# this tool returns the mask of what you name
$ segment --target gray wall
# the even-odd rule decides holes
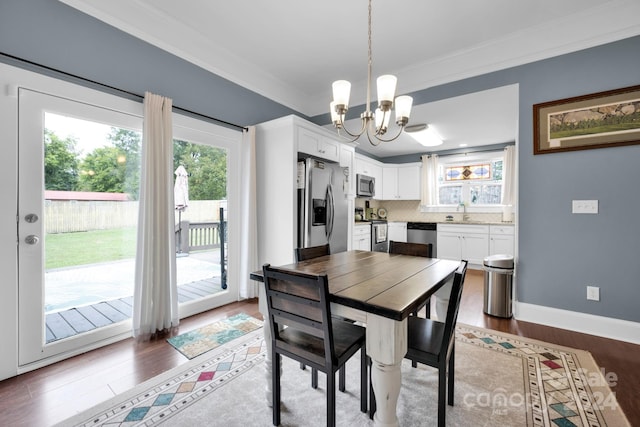
[[[512,84],[519,84],[519,227],[518,300],[526,303],[638,322],[640,318],[640,227],[637,216],[640,211],[638,166],[640,159],[640,145],[540,155],[533,156],[533,104],[640,84],[640,36],[617,42],[416,92],[411,94],[418,104]],[[571,215],[571,199],[595,199],[599,201],[599,215]],[[601,302],[586,301],[586,285],[601,287]],[[312,118],[318,124],[328,124],[328,114]]]
[[[519,299],[523,302],[639,322],[640,313],[636,306],[640,300],[640,229],[636,216],[640,209],[637,190],[640,179],[635,172],[640,158],[640,145],[533,156],[532,104],[541,102],[640,84],[640,36],[623,41],[419,91],[413,94],[415,104],[433,101],[510,84],[519,83],[519,163],[520,175],[519,226]],[[52,0],[3,0],[0,4],[0,51],[18,57],[136,93],[148,90],[173,98],[175,105],[241,125],[253,124],[292,113],[289,109],[244,89]],[[597,215],[571,215],[571,199],[598,199],[601,212]],[[586,284],[601,286],[601,302],[586,301]],[[320,124],[328,123],[328,116],[319,116],[312,119]]]
[[[519,159],[520,173],[520,213],[521,299],[526,302],[627,320],[640,321],[640,311],[637,306],[640,301],[640,227],[636,216],[640,209],[638,194],[639,177],[636,172],[640,158],[640,145],[533,156],[533,124],[532,105],[541,102],[640,84],[640,36],[616,43],[536,63],[519,69],[520,97],[519,131],[521,147]],[[599,215],[571,215],[571,199],[598,199]],[[592,284],[601,287],[601,302],[586,301],[586,284]]]
[[[150,91],[173,99],[173,105],[228,122],[243,126],[255,124],[293,113],[294,111],[209,72],[80,12],[56,0],[0,0],[0,52],[71,74],[76,76],[140,95]],[[21,65],[0,55],[0,60],[10,64]]]

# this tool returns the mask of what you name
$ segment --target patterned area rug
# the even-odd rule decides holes
[[[188,358],[191,359],[211,350],[234,339],[242,336],[261,327],[263,322],[243,313],[241,313],[224,320],[216,322],[201,328],[167,339],[170,344]]]
[[[491,350],[504,353],[522,359],[525,382],[525,396],[509,396],[501,394],[498,389],[491,396],[492,410],[500,410],[501,406],[513,404],[520,400],[527,405],[527,426],[558,426],[562,427],[581,426],[624,426],[629,425],[623,413],[619,411],[614,392],[608,387],[615,384],[605,372],[597,367],[590,353],[515,336],[467,326],[459,324],[456,329],[456,341],[467,342]]]
[[[455,406],[447,408],[447,425],[464,426],[567,426],[612,427],[629,426],[602,374],[589,353],[459,324],[457,328],[456,359]],[[271,426],[271,411],[265,400],[264,340],[261,329],[249,333],[108,401],[60,424],[64,426],[149,426],[162,424],[169,426],[216,425],[235,426]],[[296,362],[283,357],[282,378],[282,424],[289,426],[326,426],[325,407],[325,377],[321,373],[318,390],[311,389],[309,369],[302,371]],[[436,370],[420,365],[416,370],[406,359],[402,365],[402,387],[397,406],[401,426],[436,426],[437,376]],[[343,426],[372,426],[373,422],[359,410],[359,361],[357,356],[347,364],[347,393],[337,393],[337,423]]]

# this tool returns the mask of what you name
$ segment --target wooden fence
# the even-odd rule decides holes
[[[49,234],[87,231],[131,227],[136,227],[138,219],[138,201],[104,201],[46,200],[44,208],[44,220],[45,232]],[[226,201],[211,200],[213,201],[191,201],[186,211],[180,214],[176,213],[176,220],[190,221],[194,223],[219,221],[219,209],[221,205],[226,206]]]
[[[45,201],[45,233],[62,233],[117,228],[136,227],[138,218],[138,202],[128,201],[124,202],[102,201]]]

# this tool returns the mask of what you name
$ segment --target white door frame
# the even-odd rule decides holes
[[[228,265],[227,288],[210,296],[179,304],[179,318],[187,317],[217,307],[237,301],[239,293],[239,273],[240,265],[239,258],[240,226],[239,221],[240,199],[240,150],[242,138],[242,133],[236,130],[229,129],[201,120],[174,113],[173,118],[173,138],[208,146],[227,149],[227,207],[229,214],[227,218],[229,240],[228,245]]]
[[[44,305],[45,287],[44,249],[44,153],[43,146],[44,124],[44,112],[50,112],[86,120],[95,121],[129,129],[142,130],[141,104],[113,96],[100,100],[101,104],[96,104],[93,90],[85,89],[71,99],[66,95],[49,94],[21,87],[18,91],[19,108],[18,143],[18,278],[18,326],[19,334],[18,361],[20,366],[38,363],[49,358],[73,354],[79,349],[131,336],[131,319],[46,344],[46,335]],[[26,215],[35,214],[40,219],[32,223],[26,221]],[[32,235],[39,241],[26,243]]]
[[[111,337],[98,340],[81,348],[65,347],[58,342],[61,351],[30,363],[19,363],[19,345],[21,333],[19,323],[18,242],[24,240],[25,235],[33,234],[33,230],[25,230],[28,234],[18,232],[18,222],[22,221],[18,206],[18,116],[19,95],[20,88],[104,107],[115,101],[115,110],[134,111],[134,115],[142,116],[142,103],[134,101],[12,66],[0,63],[0,145],[6,161],[0,171],[0,197],[4,205],[0,213],[0,269],[3,273],[3,284],[0,288],[0,322],[4,327],[4,349],[0,354],[0,380],[42,367],[131,336],[130,330]],[[182,304],[180,308],[180,318],[238,299],[240,240],[240,224],[239,219],[241,170],[240,149],[242,136],[241,132],[214,125],[205,121],[174,114],[174,123],[176,127],[176,136],[180,137],[180,126],[191,127],[206,126],[203,132],[218,136],[217,143],[228,144],[228,205],[231,216],[228,220],[230,240],[228,244],[229,260],[228,290],[211,300]]]

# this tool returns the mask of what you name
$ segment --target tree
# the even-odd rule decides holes
[[[134,201],[138,199],[140,182],[140,162],[141,140],[142,136],[140,132],[119,128],[112,127],[108,138],[119,151],[121,156],[124,156],[125,162],[125,172],[123,178],[122,191],[128,193]]]
[[[179,165],[183,165],[189,174],[189,198],[192,200],[224,200],[227,196],[227,154],[225,149],[218,148],[200,144],[195,144],[179,140],[174,140],[174,171]]]
[[[97,148],[82,160],[81,165],[79,188],[84,191],[128,193],[132,200],[137,200],[139,193],[140,159],[140,133],[124,129],[112,127],[108,138],[113,145]]]
[[[79,188],[84,191],[119,193],[126,192],[124,184],[126,173],[126,162],[120,150],[114,147],[102,147],[96,149],[85,157],[81,163],[81,167]]]
[[[55,190],[72,191],[76,190],[78,182],[78,157],[76,149],[77,142],[74,138],[70,137],[62,139],[51,131],[45,129],[44,158],[44,171],[45,189],[50,190]]]

